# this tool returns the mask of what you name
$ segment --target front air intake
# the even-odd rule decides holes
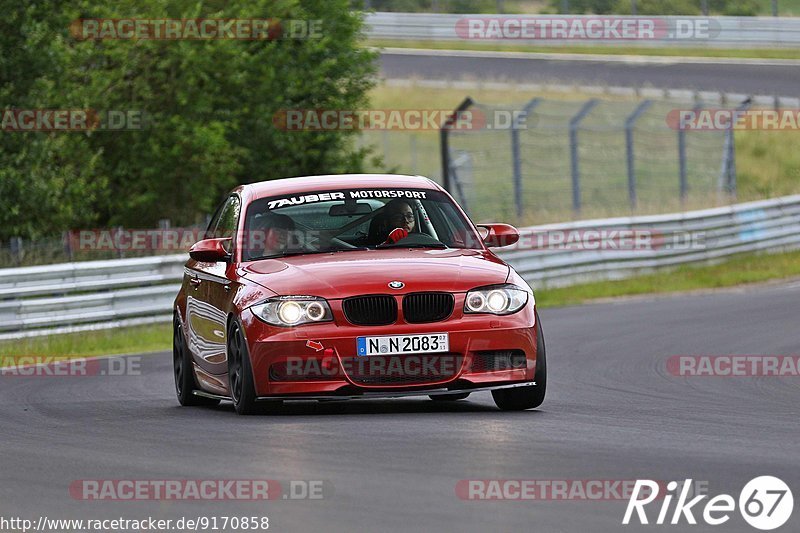
[[[385,295],[375,295],[373,296],[363,296],[348,298],[343,301],[343,309],[345,316],[350,323],[357,325],[372,326],[387,325],[396,322],[397,318],[397,304],[393,296]]]
[[[413,323],[425,323],[436,322],[444,320],[452,314],[454,307],[454,295],[447,293],[431,293],[418,293],[406,295],[403,301],[403,314],[406,322]]]

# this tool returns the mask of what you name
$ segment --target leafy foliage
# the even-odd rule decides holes
[[[366,106],[367,94],[374,83],[374,53],[360,46],[362,18],[350,9],[350,0],[177,0],[166,5],[159,0],[40,0],[34,3],[1,0],[4,16],[0,23],[0,101],[5,109],[92,109],[142,112],[146,118],[144,130],[69,132],[0,132],[0,239],[11,236],[36,237],[75,227],[117,225],[151,227],[165,217],[177,224],[192,224],[213,209],[223,193],[237,184],[303,174],[361,171],[367,151],[354,149],[353,132],[286,132],[273,126],[273,115],[283,109],[357,109]],[[82,18],[177,18],[263,18],[321,20],[320,38],[260,40],[78,40],[69,33],[71,21]]]

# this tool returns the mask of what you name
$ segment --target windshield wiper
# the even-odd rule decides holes
[[[362,246],[357,248],[347,248],[323,250],[303,251],[293,251],[270,255],[251,258],[250,261],[255,261],[267,259],[271,259],[304,255],[342,252],[353,251],[365,251],[370,249]]]
[[[379,245],[376,247],[377,249],[398,248],[423,248],[442,249],[446,249],[449,247],[442,243],[418,244],[420,243],[412,244],[404,244],[401,242],[385,245]]]

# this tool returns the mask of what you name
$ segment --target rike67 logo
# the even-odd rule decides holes
[[[791,490],[781,479],[771,476],[760,476],[749,481],[739,494],[738,507],[742,517],[751,526],[760,530],[773,530],[785,524],[791,516],[794,503]],[[688,479],[682,484],[672,481],[667,484],[667,492],[662,501],[660,509],[654,523],[660,525],[669,524],[674,525],[686,523],[692,525],[698,524],[694,513],[701,514],[702,520],[707,524],[714,526],[724,524],[730,520],[737,507],[737,503],[733,496],[726,494],[716,496],[707,501],[703,507],[699,505],[708,495],[700,495],[689,499],[692,480]],[[651,480],[637,480],[630,498],[622,523],[627,526],[635,516],[640,524],[649,524],[652,516],[648,517],[645,507],[659,498],[659,483]],[[677,500],[670,518],[670,508],[676,495]],[[640,499],[641,493],[646,495]]]

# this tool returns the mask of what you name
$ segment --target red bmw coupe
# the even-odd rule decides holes
[[[285,179],[241,186],[232,191],[211,219],[206,238],[191,247],[182,285],[174,304],[174,378],[180,405],[213,405],[229,399],[241,415],[270,411],[284,401],[346,399],[424,395],[438,401],[461,400],[476,391],[490,391],[498,407],[509,411],[535,408],[544,401],[546,386],[545,344],[532,289],[516,272],[489,249],[514,244],[520,236],[513,227],[503,224],[474,225],[451,196],[435,182],[420,176],[380,175],[334,175]]]

